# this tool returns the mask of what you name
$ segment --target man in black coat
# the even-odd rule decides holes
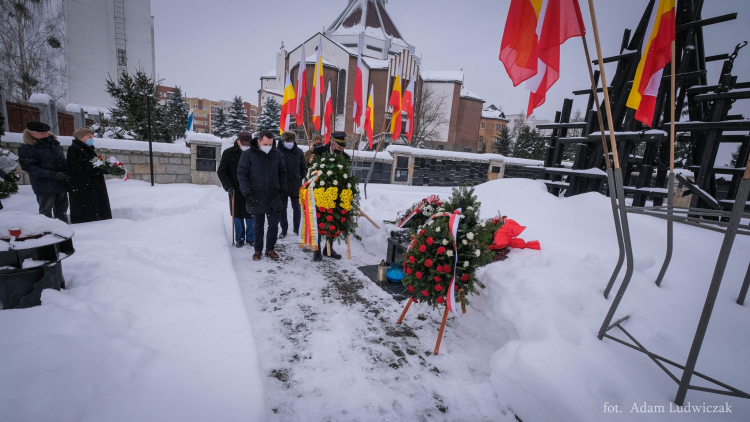
[[[345,151],[347,141],[346,140],[346,134],[343,132],[333,132],[331,135],[331,142],[317,147],[313,150],[313,155],[320,156],[326,153],[339,154],[343,154],[346,159],[351,162],[351,158]],[[329,248],[321,241],[322,235],[319,238],[319,244],[323,250],[322,253],[320,249],[314,252],[313,261],[321,261],[324,254],[330,258],[341,259],[341,255],[334,250],[332,243],[330,249],[330,256],[328,253]]]
[[[291,200],[293,212],[293,231],[295,235],[299,235],[299,229],[301,218],[301,207],[299,201],[299,190],[302,184],[303,179],[307,173],[307,166],[303,151],[297,146],[296,139],[296,133],[287,131],[282,134],[278,149],[284,160],[287,173],[287,183],[286,194],[282,196],[283,209],[280,215],[281,234],[278,238],[286,238],[288,227],[288,218],[287,213],[288,201]]]
[[[94,131],[87,128],[79,128],[73,134],[74,139],[67,152],[67,168],[72,180],[68,181],[70,209],[70,219],[72,224],[112,219],[112,214],[103,169],[93,167],[92,159],[98,156],[94,147]]]
[[[67,193],[67,181],[71,179],[67,174],[66,158],[62,147],[53,134],[49,132],[50,127],[42,122],[35,121],[27,123],[23,134],[24,144],[20,146],[18,155],[21,168],[29,174],[32,189],[36,195],[39,206],[39,213],[51,218],[54,210],[54,217],[67,223],[68,198]]]
[[[242,152],[248,150],[253,139],[251,133],[242,130],[239,134],[234,146],[227,149],[223,152],[217,174],[221,182],[223,187],[229,196],[230,208],[230,213],[233,213],[234,219],[233,223],[235,228],[235,244],[237,248],[243,247],[246,241],[249,246],[254,246],[254,239],[255,239],[252,215],[247,209],[246,202],[241,193],[237,174],[238,166]],[[235,205],[232,210],[232,203]]]
[[[287,173],[281,153],[274,147],[273,133],[267,130],[260,133],[257,140],[252,141],[249,149],[243,152],[239,161],[237,173],[240,189],[247,202],[248,208],[253,216],[255,236],[255,252],[253,256],[253,260],[260,260],[263,251],[264,229],[265,221],[268,217],[268,230],[266,238],[266,255],[275,260],[280,259],[275,250],[275,246],[277,239],[279,214],[283,208],[281,197],[283,192],[287,187]]]

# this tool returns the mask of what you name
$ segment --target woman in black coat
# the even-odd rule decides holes
[[[81,128],[73,133],[74,138],[67,152],[67,163],[68,173],[71,179],[68,183],[70,206],[70,216],[72,224],[112,219],[112,214],[103,170],[94,167],[91,160],[98,156],[93,146],[93,137],[94,133],[91,129]]]
[[[229,196],[230,208],[230,213],[233,213],[235,230],[235,245],[239,248],[245,245],[245,241],[249,246],[254,246],[254,229],[253,225],[252,214],[247,210],[245,198],[242,196],[237,175],[237,170],[240,157],[243,151],[249,149],[250,142],[253,138],[249,132],[243,131],[239,135],[234,145],[223,152],[217,174],[223,187]],[[234,202],[234,209],[232,209],[232,202]]]

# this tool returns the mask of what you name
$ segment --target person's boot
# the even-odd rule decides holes
[[[340,259],[343,257],[335,251],[332,244],[331,243],[330,251],[330,255],[328,255],[328,247],[326,246],[324,247],[325,255],[328,257],[339,260]]]
[[[278,237],[278,239],[282,239],[286,237],[287,237],[287,230],[282,230],[282,231]]]
[[[278,254],[277,254],[275,250],[269,250],[265,252],[265,255],[269,257],[274,260],[278,260],[280,258]]]
[[[319,249],[314,252],[313,261],[318,262],[322,261],[322,254],[320,249]]]
[[[242,248],[244,246],[244,242],[240,241],[241,242],[236,242],[236,247],[238,248]]]

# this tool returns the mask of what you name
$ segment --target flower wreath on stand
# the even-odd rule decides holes
[[[463,186],[453,189],[452,197],[428,219],[416,232],[405,255],[404,268],[405,276],[402,281],[410,298],[399,320],[400,323],[411,303],[424,302],[434,307],[445,304],[446,308],[435,354],[438,350],[442,333],[449,310],[457,315],[456,302],[460,303],[465,313],[466,295],[479,295],[478,287],[482,288],[486,287],[476,278],[476,270],[480,267],[492,262],[494,253],[487,248],[493,241],[494,232],[503,224],[501,220],[479,220],[481,202],[477,201],[473,188]]]
[[[420,227],[434,214],[443,206],[443,204],[437,195],[430,195],[429,197],[425,198],[418,202],[414,203],[411,207],[397,215],[397,228],[410,227],[416,229]]]
[[[303,209],[303,216],[300,247],[310,246],[313,251],[319,248],[317,236],[322,235],[328,243],[336,239],[347,239],[350,235],[357,238],[355,233],[357,216],[351,211],[359,206],[358,178],[350,175],[351,165],[342,154],[326,153],[317,157],[311,165],[300,189],[300,203]]]

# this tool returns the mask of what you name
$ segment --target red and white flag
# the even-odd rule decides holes
[[[363,82],[362,60],[362,56],[363,34],[360,34],[360,40],[358,46],[358,56],[355,80],[353,92],[353,121],[356,126],[360,126],[362,116],[364,109],[364,102],[362,86]]]
[[[332,127],[331,120],[333,114],[333,110],[331,94],[330,81],[327,87],[327,91],[325,103],[325,107],[324,118],[322,128],[322,132],[324,136],[324,140],[326,144],[330,142],[330,136],[332,131]]]
[[[312,121],[316,130],[321,130],[321,108],[320,99],[323,92],[324,79],[323,78],[322,53],[322,40],[319,38],[319,43],[315,67],[311,97]]]
[[[407,113],[406,126],[405,130],[407,137],[409,143],[411,143],[413,134],[414,122],[414,90],[416,75],[413,75],[410,80],[405,92],[403,93],[402,100],[402,104],[403,110]]]
[[[302,125],[304,121],[304,101],[306,94],[307,88],[305,44],[303,43],[301,47],[301,55],[297,78],[297,84],[296,99],[297,101],[295,109],[295,119],[297,125]]]

